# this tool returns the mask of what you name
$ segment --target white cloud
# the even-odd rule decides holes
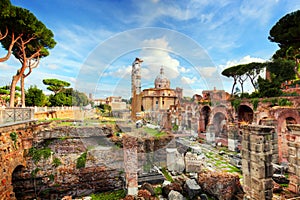
[[[184,67],[180,67],[179,70],[181,73],[187,73],[191,71],[190,69]]]
[[[197,82],[197,78],[195,77],[191,78],[183,76],[181,79],[182,83],[185,84],[191,84],[195,83],[196,80]]]
[[[165,75],[170,79],[176,78],[180,74],[179,71],[180,62],[176,59],[171,57],[169,53],[172,49],[169,45],[165,38],[157,38],[159,39],[144,40],[143,43],[143,48],[140,54],[141,58],[144,62],[141,65],[149,70],[142,70],[142,76],[146,78],[147,79],[153,79],[160,73],[160,69],[163,65]]]
[[[104,71],[103,76],[110,76],[122,78],[127,75],[130,74],[131,74],[132,68],[132,66],[126,66],[128,67],[122,66],[124,67],[119,67],[115,70],[113,71],[105,72]]]
[[[212,75],[213,75],[217,72],[217,68],[215,67],[198,67],[199,72],[200,70],[201,76],[205,78],[206,77],[212,77]]]

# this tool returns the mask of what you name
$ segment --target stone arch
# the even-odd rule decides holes
[[[214,114],[212,120],[212,124],[214,127],[214,128],[216,135],[220,135],[225,133],[226,129],[227,119],[226,115],[222,112],[218,112]]]
[[[228,113],[226,107],[222,105],[218,106],[212,109],[210,116],[210,124],[214,123],[213,122],[213,119],[216,113],[220,113],[224,114],[225,118],[228,119]]]
[[[269,118],[269,113],[267,112],[259,112],[258,114],[257,112],[256,118],[257,116],[257,120],[256,123],[260,125],[262,124],[262,120]]]
[[[211,111],[211,108],[210,107],[206,105],[207,106],[203,106],[200,111],[200,115],[199,122],[200,132],[205,132],[207,127],[209,123]]]
[[[253,109],[247,105],[245,104],[241,105],[240,105],[238,109],[238,121],[241,122],[245,122],[249,124],[251,124],[253,120],[254,114]]]

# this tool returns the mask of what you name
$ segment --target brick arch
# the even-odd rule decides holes
[[[209,120],[211,125],[212,123],[213,125],[213,120],[214,116],[218,113],[220,113],[224,114],[225,118],[228,119],[228,112],[226,107],[224,106],[216,106],[218,107],[214,107],[211,111],[210,118],[209,116],[210,120]]]
[[[21,169],[23,169],[26,167],[20,163],[19,165],[18,165],[14,168],[13,169],[11,176],[11,186],[13,190],[12,190],[14,193],[15,198],[18,199],[22,197],[21,191],[20,189],[20,185],[18,188],[17,185],[19,184],[15,185],[14,180],[15,182],[14,177],[17,176],[17,179],[20,178],[21,174],[25,172]]]
[[[241,104],[238,108],[237,115],[238,113],[238,121],[241,122],[243,121],[248,123],[252,123],[254,116],[254,112],[252,107],[247,104]]]
[[[285,137],[286,129],[286,119],[289,118],[293,118],[297,124],[300,124],[300,117],[299,112],[297,109],[291,108],[283,108],[276,111],[275,110],[274,117],[277,121],[277,131],[276,131],[278,135],[278,156],[279,162],[286,161],[286,159],[288,152],[287,142]]]
[[[240,106],[247,106],[251,108],[253,111],[253,107],[252,103],[248,102],[241,102]]]
[[[205,132],[207,127],[207,126],[210,122],[211,107],[207,105],[199,107],[198,108],[198,112],[200,113],[199,122],[199,130],[197,131],[201,132]]]

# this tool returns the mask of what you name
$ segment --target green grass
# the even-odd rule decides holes
[[[101,193],[97,194],[93,194],[91,195],[92,199],[93,200],[118,200],[124,198],[126,195],[126,191],[124,190],[116,190],[116,191]]]
[[[155,187],[154,190],[156,198],[157,197],[162,194],[162,187]]]
[[[241,173],[241,170],[234,166],[230,165],[226,166],[231,169],[229,170],[225,170],[228,172],[233,173],[234,172]]]
[[[171,182],[175,182],[174,181],[172,177],[165,168],[161,168],[163,169],[161,170],[167,180]]]
[[[158,138],[162,137],[162,136],[166,135],[166,132],[163,132],[162,130],[162,132],[155,129],[147,128],[149,127],[144,127],[143,129],[148,135]]]

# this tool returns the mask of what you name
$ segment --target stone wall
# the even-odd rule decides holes
[[[55,111],[39,112],[35,112],[34,114],[34,118],[40,120],[50,119],[54,118],[69,119],[84,119],[85,111],[77,110],[59,110]]]
[[[289,168],[288,166],[289,178],[290,182],[289,183],[288,189],[294,193],[299,194],[300,194],[300,125],[289,125],[288,128],[290,132],[286,135],[287,142],[288,146],[288,156]]]
[[[111,164],[113,158],[122,162],[123,156],[119,154],[115,155],[116,151],[106,151],[106,148],[113,148],[114,144],[110,142],[106,136],[100,135],[96,136],[80,138],[76,137],[58,138],[54,137],[39,141],[33,144],[39,155],[46,148],[51,149],[51,156],[46,158],[42,157],[38,160],[34,159],[35,155],[27,154],[26,159],[26,167],[19,168],[13,175],[13,182],[14,190],[18,199],[30,199],[38,197],[44,199],[59,199],[66,195],[75,197],[87,195],[98,192],[105,191],[109,191],[117,189],[122,189],[124,185],[123,165],[117,165]],[[79,168],[77,164],[79,157],[86,152],[87,153],[85,161],[85,165]],[[100,160],[98,155],[106,154],[106,157],[102,156]],[[85,131],[90,130],[96,130],[87,127]],[[84,128],[80,128],[82,131]]]
[[[244,180],[244,192],[246,193],[244,199],[259,200],[263,199],[268,200],[272,199],[273,180],[272,182],[273,171],[271,161],[272,163],[272,143],[274,132],[274,127],[267,126],[253,125],[244,126],[242,132],[243,132],[242,149],[242,169]]]
[[[23,156],[24,152],[31,147],[32,136],[32,132],[31,125],[35,122],[29,121],[28,122],[18,123],[7,125],[2,125],[0,128],[0,179],[1,183],[0,192],[0,199],[16,199],[13,192],[12,181],[12,176],[13,172],[17,166],[26,166],[26,162]]]

